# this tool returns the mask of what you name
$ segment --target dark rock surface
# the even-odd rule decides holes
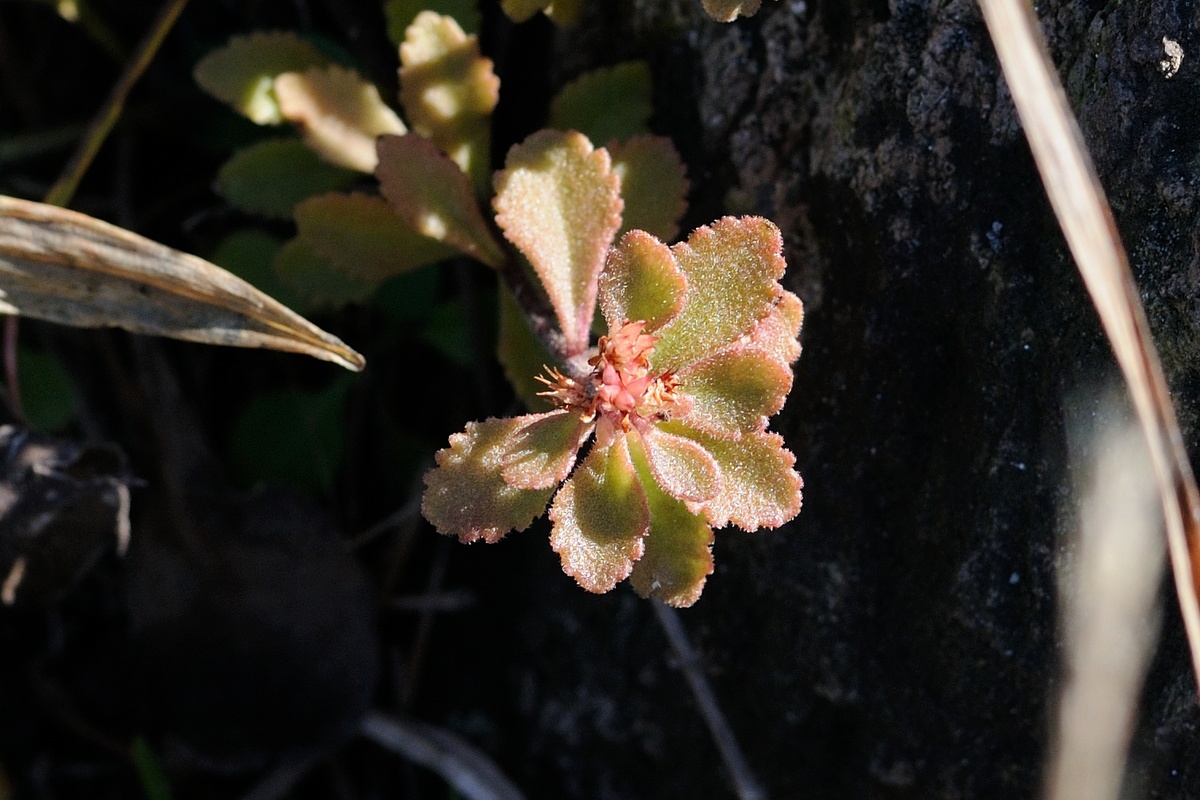
[[[725,26],[701,20],[696,2],[612,3],[560,44],[562,78],[577,69],[634,57],[650,58],[659,83],[659,130],[676,138],[703,193],[693,198],[691,223],[702,224],[725,210],[766,214],[786,233],[790,287],[804,298],[808,312],[793,398],[773,426],[785,434],[807,484],[801,517],[777,532],[718,533],[717,567],[699,604],[683,614],[741,743],[772,798],[1006,798],[1038,795],[1057,676],[1056,571],[1071,513],[1067,420],[1094,412],[1097,394],[1117,379],[1110,352],[1045,198],[974,0],[806,0],[768,2],[755,19]],[[1200,207],[1200,7],[1186,0],[1044,1],[1037,7],[1124,236],[1194,456],[1200,410]],[[530,556],[525,568],[539,575],[525,605],[520,654],[508,663],[515,702],[534,733],[523,776],[561,787],[562,798],[726,797],[728,783],[650,612],[626,590],[598,600],[544,576],[551,559]],[[1164,634],[1147,685],[1133,771],[1142,797],[1200,797],[1195,755],[1200,717],[1171,587],[1166,586]],[[1163,68],[1164,36],[1179,42],[1185,57],[1173,75]]]

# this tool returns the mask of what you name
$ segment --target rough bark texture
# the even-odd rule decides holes
[[[735,730],[772,798],[1011,798],[1037,795],[1057,675],[1056,576],[1072,514],[1066,430],[1072,417],[1092,414],[1099,391],[1117,379],[1110,352],[1049,210],[975,0],[797,0],[766,3],[756,18],[728,26],[706,22],[694,2],[626,2],[602,5],[560,48],[562,72],[631,57],[650,58],[659,83],[660,130],[676,138],[703,193],[693,198],[693,224],[730,211],[763,213],[785,230],[791,287],[803,296],[808,310],[794,396],[776,424],[797,454],[806,483],[806,506],[797,521],[776,532],[718,534],[717,570],[697,607],[683,614]],[[1200,207],[1196,202],[1200,172],[1200,12],[1189,0],[1043,0],[1038,10],[1124,235],[1193,454],[1200,411]],[[724,775],[649,610],[626,592],[598,599],[544,578],[532,584],[521,656],[510,677],[534,737],[528,773],[561,786],[561,798],[721,797]],[[1149,681],[1135,747],[1135,780],[1142,797],[1200,797],[1195,691],[1169,586],[1164,631]],[[1173,76],[1164,69],[1164,36],[1179,42],[1185,57]]]

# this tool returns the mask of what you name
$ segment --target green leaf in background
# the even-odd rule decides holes
[[[18,370],[23,406],[26,418],[32,428],[46,432],[59,430],[71,420],[75,413],[76,394],[73,380],[58,359],[49,354],[37,352],[21,346],[18,351]]]
[[[614,143],[609,147],[613,162],[613,169],[621,179],[621,194],[624,204],[621,233],[636,229],[647,231],[665,242],[672,242],[678,234],[678,223],[686,209],[686,199],[688,184],[683,163],[670,138],[650,135],[637,135],[625,141]]]
[[[340,308],[350,303],[361,302],[371,295],[374,285],[350,277],[335,269],[329,261],[315,252],[307,243],[300,239],[292,239],[284,244],[276,253],[272,266],[273,275],[295,300],[290,306],[303,313]]]
[[[460,303],[453,300],[436,305],[431,311],[428,322],[422,332],[422,337],[450,360],[461,366],[469,365],[475,357],[469,335],[468,323]]]
[[[328,260],[338,270],[358,281],[374,286],[391,277],[457,254],[456,249],[411,230],[383,198],[361,194],[341,194],[331,193],[310,198],[296,205],[295,216],[300,238],[320,256]]]
[[[454,19],[466,34],[476,34],[480,27],[481,17],[476,0],[388,0],[385,6],[388,36],[393,43],[398,46],[405,40],[406,30],[420,12],[428,10]]]
[[[355,172],[334,165],[322,159],[299,139],[285,138],[264,141],[240,150],[221,167],[217,181],[218,190],[229,203],[245,211],[277,219],[291,219],[293,208],[299,202],[312,196],[349,187],[360,177]]]
[[[369,301],[371,306],[381,311],[394,321],[402,324],[420,322],[427,320],[436,304],[438,291],[438,269],[431,265],[391,279],[381,284]]]
[[[550,410],[555,406],[548,398],[537,395],[547,388],[535,379],[544,372],[545,366],[555,364],[555,359],[534,334],[516,301],[506,289],[501,289],[498,294],[499,306],[499,328],[497,348],[497,355],[506,377],[518,397],[530,412],[541,412]]]
[[[227,45],[211,52],[198,62],[193,72],[195,80],[206,92],[229,105],[258,124],[280,124],[284,119],[273,91],[274,80],[278,75],[328,64],[329,60],[320,50],[295,33],[286,31],[273,31],[233,37]]]
[[[235,424],[230,444],[230,455],[236,471],[244,481],[251,484],[263,480],[282,483],[313,492],[329,492],[344,446],[344,413],[346,397],[352,381],[340,377],[329,386],[319,391],[286,389],[262,393],[251,400]]]
[[[578,130],[600,147],[613,139],[622,140],[647,131],[647,125],[652,112],[652,83],[648,65],[641,61],[632,61],[585,73],[565,86],[552,102],[549,127],[559,130]]]
[[[282,243],[277,237],[260,230],[248,228],[230,233],[217,247],[210,257],[211,261],[248,282],[263,292],[291,307],[297,298],[277,277],[272,266]]]
[[[130,754],[139,778],[144,793],[147,800],[172,800],[173,794],[167,776],[160,760],[143,737],[139,736],[133,740]]]

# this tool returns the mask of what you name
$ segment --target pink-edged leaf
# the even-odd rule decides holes
[[[786,289],[766,317],[757,323],[746,338],[747,343],[769,353],[784,365],[790,365],[800,356],[801,348],[798,338],[804,315],[803,306],[800,298]]]
[[[581,133],[542,130],[510,149],[504,171],[496,173],[496,219],[508,239],[527,257],[541,281],[558,318],[569,350],[574,354],[586,350],[597,291],[597,278],[621,220],[622,202],[619,195],[619,181],[612,171],[608,152],[594,147]]]
[[[374,286],[391,277],[454,255],[457,250],[409,229],[383,198],[368,195],[331,193],[310,198],[296,205],[294,214],[300,238],[320,256],[330,261],[335,268],[358,281]]]
[[[631,451],[645,490],[650,514],[650,528],[645,540],[644,554],[634,565],[630,578],[631,585],[640,596],[657,598],[674,607],[689,607],[699,598],[707,577],[713,570],[712,545],[714,538],[712,530],[702,517],[689,511],[684,503],[668,495],[660,489],[653,478],[643,450],[634,443]]]
[[[414,130],[431,140],[471,177],[473,186],[483,195],[490,177],[490,118],[499,96],[499,80],[494,74],[491,60],[481,56],[476,36],[465,34],[455,18],[424,10],[407,28],[404,41],[400,48],[400,101]]]
[[[678,223],[685,210],[688,187],[685,168],[679,154],[670,139],[660,136],[640,135],[623,142],[612,143],[608,146],[613,160],[613,168],[621,180],[621,194],[625,204],[621,232],[637,229],[646,231],[665,241],[673,240],[679,232]]]
[[[669,495],[679,500],[699,502],[709,500],[716,496],[722,490],[722,478],[715,460],[700,444],[690,439],[660,430],[652,424],[646,424],[639,429],[647,460],[657,485]]]
[[[378,164],[375,171],[383,195],[410,228],[430,238],[444,242],[489,265],[497,267],[503,262],[504,256],[499,245],[493,238],[482,216],[466,174],[430,141],[413,133],[400,136],[384,135],[377,140]]]
[[[677,374],[679,391],[691,399],[691,407],[681,421],[691,426],[725,438],[740,436],[744,432],[764,431],[769,417],[781,410],[792,383],[792,373],[786,364],[769,352],[750,346],[734,345],[718,353],[686,367]]]
[[[274,89],[283,116],[301,127],[305,143],[330,163],[367,173],[373,172],[376,162],[375,138],[383,134],[403,134],[407,129],[393,110],[383,103],[376,88],[352,70],[337,65],[281,74],[275,80]]]
[[[599,305],[610,330],[630,321],[646,321],[645,332],[653,332],[672,318],[681,308],[687,287],[687,283],[670,249],[652,235],[643,231],[631,231],[621,238],[617,245],[611,249],[599,280]]]
[[[566,479],[575,463],[577,454],[583,442],[591,433],[595,425],[594,421],[584,422],[577,412],[564,409],[523,417],[527,422],[512,434],[508,454],[503,461],[502,477],[509,486],[521,489],[538,489],[553,488]]]
[[[518,397],[529,411],[538,412],[554,409],[554,403],[541,394],[547,387],[536,378],[545,371],[546,365],[554,363],[554,357],[531,329],[527,318],[511,294],[502,286],[498,289],[499,321],[497,356],[506,377]]]
[[[198,62],[193,73],[195,80],[206,92],[229,105],[258,124],[278,124],[284,120],[273,91],[274,80],[278,75],[327,65],[329,61],[314,45],[290,31],[271,31],[233,37],[225,46],[211,52]]]
[[[704,9],[713,19],[723,22],[731,22],[740,16],[747,17],[754,15],[760,8],[761,0],[703,0]]]
[[[469,423],[464,431],[450,436],[449,447],[438,451],[435,457],[437,466],[425,475],[426,488],[422,503],[422,514],[440,533],[456,536],[465,543],[480,540],[496,542],[511,530],[523,530],[544,511],[554,489],[526,490],[507,485],[502,476],[503,463],[510,455],[513,434],[529,424],[530,416],[505,419],[491,419],[478,423]]]
[[[751,532],[760,528],[776,528],[796,516],[801,508],[802,479],[793,468],[795,461],[793,454],[783,447],[783,439],[777,434],[766,431],[747,433],[737,440],[719,438],[688,427],[680,423],[661,423],[664,429],[695,440],[716,460],[723,482],[722,491],[709,501],[687,504],[692,511],[704,513],[713,528],[731,524]]]
[[[726,217],[692,232],[687,242],[674,245],[671,249],[687,280],[688,289],[681,309],[675,317],[655,333],[661,337],[651,358],[651,364],[657,371],[675,371],[716,351],[749,332],[757,322],[768,314],[783,290],[778,282],[786,266],[781,254],[782,240],[779,230],[768,220],[758,217]]]
[[[561,557],[564,572],[572,577],[586,590],[599,593],[606,592],[628,576],[634,563],[642,555],[644,538],[649,526],[649,513],[645,492],[633,466],[626,436],[617,436],[609,447],[595,446],[572,477],[567,480],[556,496],[549,515],[554,524],[550,538],[551,546]]]

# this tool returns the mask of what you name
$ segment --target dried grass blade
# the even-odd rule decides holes
[[[1200,607],[1196,594],[1200,568],[1200,497],[1188,459],[1169,392],[1133,278],[1109,208],[1077,124],[1067,102],[1028,0],[980,0],[985,19],[1049,198],[1126,379],[1143,433],[1146,437],[1162,502],[1176,587],[1197,677],[1200,683]]]
[[[82,214],[46,204],[0,196],[0,312],[18,314],[78,327],[120,327],[130,331],[212,344],[265,348],[305,354],[359,371],[366,363],[359,353],[240,279],[211,263]]]

